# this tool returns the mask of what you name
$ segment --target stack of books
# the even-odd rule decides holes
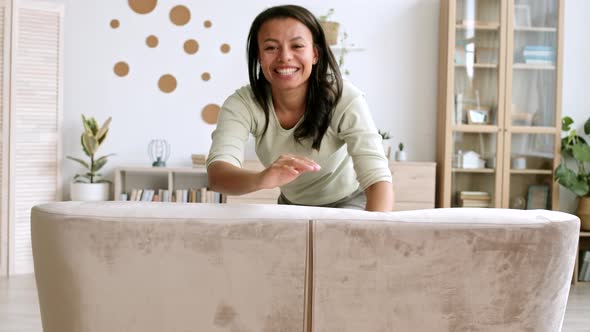
[[[552,46],[536,45],[526,45],[523,50],[523,59],[526,64],[536,64],[553,65],[555,62],[555,50]]]
[[[192,154],[191,156],[193,169],[194,168],[201,168],[206,166],[207,155],[205,154]]]
[[[583,253],[579,256],[581,257],[579,274],[578,279],[580,281],[590,281],[590,251],[583,251]]]
[[[460,191],[459,194],[459,206],[464,207],[480,207],[485,208],[489,207],[491,202],[491,198],[490,194],[486,192],[476,191]]]

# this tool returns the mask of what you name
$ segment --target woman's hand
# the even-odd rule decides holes
[[[269,189],[282,186],[291,182],[297,178],[300,175],[306,172],[314,172],[320,170],[320,166],[312,160],[305,157],[289,154],[281,155],[281,156],[264,170],[259,173],[259,185],[261,189]]]

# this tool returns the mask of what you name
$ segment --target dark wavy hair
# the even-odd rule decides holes
[[[299,143],[306,138],[312,138],[312,148],[319,150],[323,136],[327,130],[332,116],[332,111],[341,97],[342,93],[342,77],[337,62],[326,41],[324,32],[319,22],[313,14],[305,8],[294,5],[283,5],[269,8],[260,13],[254,20],[250,29],[247,41],[247,50],[249,79],[256,101],[264,111],[266,120],[263,135],[267,132],[269,120],[269,104],[271,96],[269,83],[264,76],[259,61],[259,51],[258,34],[262,25],[269,20],[276,19],[293,18],[304,24],[311,32],[314,44],[318,52],[318,61],[312,68],[308,86],[305,111],[301,125],[297,127],[294,133],[295,140]]]

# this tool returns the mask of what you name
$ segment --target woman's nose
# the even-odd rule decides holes
[[[292,52],[287,48],[282,48],[280,51],[280,60],[284,62],[288,62],[289,61],[292,59]]]

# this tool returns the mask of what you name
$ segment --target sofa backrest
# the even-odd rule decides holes
[[[527,211],[492,209],[438,209],[385,213],[293,206],[155,203],[137,202],[58,202],[34,207],[32,213],[33,254],[44,332],[127,331],[452,331],[474,330],[515,331],[520,330],[557,331],[561,328],[574,262],[580,221],[574,216],[559,212],[540,210]]]

